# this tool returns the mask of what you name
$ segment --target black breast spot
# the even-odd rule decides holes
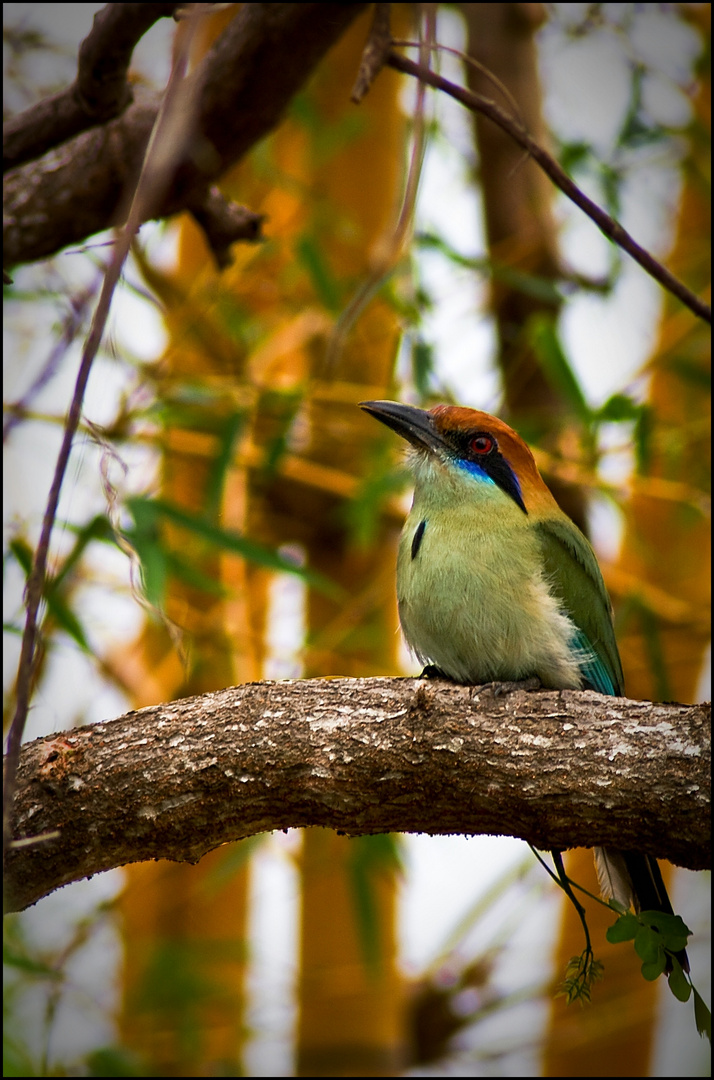
[[[413,561],[416,558],[422,541],[426,526],[426,520],[422,520],[419,524],[413,536],[411,547],[411,555]]]

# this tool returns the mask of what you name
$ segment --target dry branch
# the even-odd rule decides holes
[[[323,56],[367,5],[363,4],[245,3],[192,75],[197,94],[196,135],[177,170],[167,196],[154,213],[158,218],[204,205],[204,194],[214,181],[278,124],[287,106]],[[62,144],[41,158],[6,173],[4,199],[4,260],[6,267],[45,258],[119,222],[126,209],[126,193],[133,190],[159,105],[158,97],[151,96],[130,106],[120,117]]]
[[[134,861],[161,858],[194,862],[217,845],[265,831],[296,826],[328,826],[351,835],[393,831],[521,836],[541,849],[600,844],[641,850],[695,870],[708,866],[710,855],[709,707],[638,702],[570,691],[512,692],[496,696],[492,690],[419,680],[374,678],[253,683],[133,712],[119,718],[34,741],[23,747],[5,881],[8,908],[19,910],[67,882]]]
[[[121,114],[133,102],[133,91],[127,78],[129,66],[135,45],[151,26],[161,17],[171,16],[178,4],[156,3],[109,3],[95,15],[92,31],[82,43],[79,52],[77,77],[71,86],[38,102],[6,121],[3,127],[3,172],[36,158],[66,141]]]
[[[711,324],[711,306],[694,293],[658,260],[638,244],[622,225],[595,203],[579,188],[555,159],[531,137],[518,119],[510,115],[489,99],[448,81],[436,73],[392,50],[385,63],[397,71],[414,76],[421,82],[443,91],[473,112],[481,113],[498,126],[526,151],[559,189],[593,221],[605,236],[628,254],[651,276],[699,317]]]

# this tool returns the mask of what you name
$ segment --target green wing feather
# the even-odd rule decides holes
[[[596,557],[590,544],[580,531],[567,517],[540,520],[536,524],[542,550],[546,574],[555,594],[578,629],[577,645],[591,656],[581,664],[585,681],[599,692],[619,696],[624,695],[624,677],[614,632],[610,602]]]
[[[536,523],[546,571],[553,589],[578,629],[576,645],[588,652],[590,659],[580,663],[584,678],[589,686],[605,694],[624,695],[624,678],[613,627],[610,602],[595,555],[588,541],[569,519],[564,517],[542,520]],[[669,913],[673,910],[656,860],[650,856],[630,851],[623,852],[599,847],[594,849],[596,867],[602,895],[606,899],[613,896],[626,906],[633,903],[636,910],[657,910]],[[690,971],[686,950],[675,954],[685,972]]]

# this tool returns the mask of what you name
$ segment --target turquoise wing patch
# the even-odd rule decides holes
[[[580,666],[584,682],[584,688],[591,689],[602,694],[613,696],[617,696],[617,690],[609,673],[601,658],[597,655],[587,637],[582,631],[578,630],[574,638],[573,644],[581,655]]]

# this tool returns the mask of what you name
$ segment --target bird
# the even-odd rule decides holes
[[[438,404],[428,410],[389,400],[359,402],[360,407],[409,443],[407,462],[414,479],[414,498],[400,538],[397,560],[397,593],[400,624],[408,646],[430,673],[464,684],[509,683],[535,679],[546,689],[591,689],[610,696],[625,696],[624,676],[614,630],[612,608],[595,553],[583,533],[563,511],[542,478],[530,448],[511,426],[489,413],[455,405]],[[636,852],[594,848],[595,861],[601,895],[639,911],[673,912],[656,858]],[[690,971],[685,951],[676,954],[685,971]]]

